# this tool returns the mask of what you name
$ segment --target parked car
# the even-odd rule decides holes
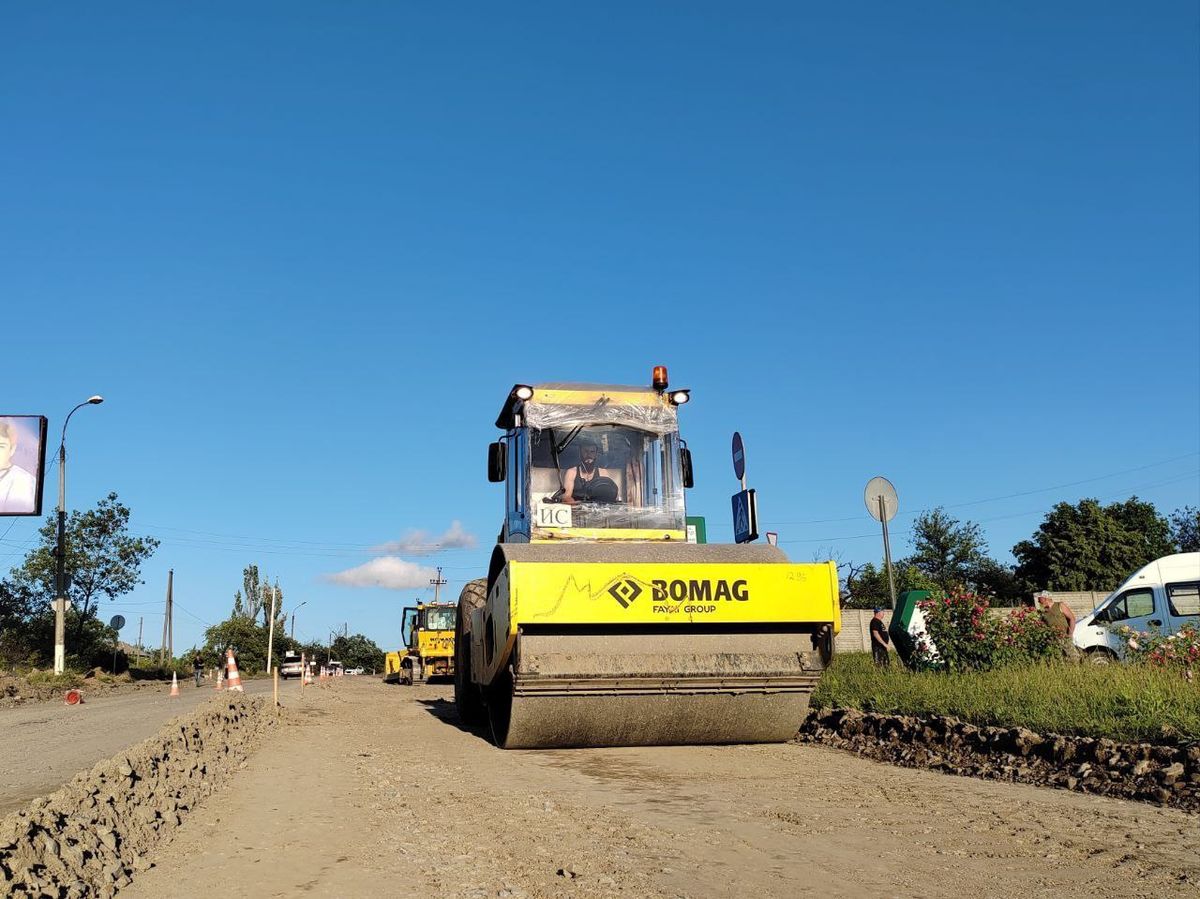
[[[1124,657],[1125,644],[1117,632],[1123,625],[1140,632],[1155,632],[1170,635],[1186,624],[1200,625],[1200,551],[1165,556],[1150,563],[1134,573],[1093,611],[1078,620],[1073,635],[1073,643],[1091,662],[1107,663]]]
[[[285,654],[279,669],[280,677],[286,679],[292,677],[299,677],[303,674],[300,655],[288,650]]]

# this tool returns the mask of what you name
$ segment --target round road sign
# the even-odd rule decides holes
[[[734,432],[732,440],[732,454],[735,477],[741,480],[745,474],[745,452],[742,438],[739,432]]]
[[[893,485],[886,478],[878,476],[871,479],[866,486],[864,497],[865,503],[871,516],[878,521],[889,521],[894,518],[898,510],[898,495]],[[881,519],[881,498],[883,510],[883,516]]]
[[[114,615],[110,621],[109,626],[114,629],[120,631],[125,625],[126,621],[124,617],[118,614],[119,615]]]

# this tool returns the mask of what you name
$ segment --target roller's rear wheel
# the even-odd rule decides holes
[[[508,748],[509,736],[513,702],[513,680],[510,670],[498,676],[488,690],[488,700],[486,709],[488,721],[494,743],[501,748]]]
[[[473,611],[483,606],[486,600],[487,579],[477,579],[467,583],[461,592],[457,608],[455,636],[455,671],[454,675],[456,707],[461,721],[468,726],[481,725],[487,717],[478,686],[472,682],[470,664],[471,655],[470,636],[467,630],[467,624]]]

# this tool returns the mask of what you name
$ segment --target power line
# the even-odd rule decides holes
[[[1151,489],[1158,487],[1194,479],[1200,479],[1200,472],[1194,473],[1149,484],[1144,484],[1094,498],[1099,500],[1131,495],[1132,491]],[[879,538],[879,532],[873,532],[868,534],[852,535],[806,539],[781,540],[779,544],[814,543],[831,543],[848,540],[872,538]],[[979,519],[976,523],[983,523],[1000,520],[1046,514],[1046,507],[1037,509]]]
[[[1068,488],[1157,467],[1186,459],[1200,456],[1200,452],[1192,452],[1164,460],[1099,476],[1052,486],[952,504],[941,504],[899,513],[903,516],[917,516],[939,506],[944,509],[962,508]],[[857,515],[838,518],[829,518],[794,521],[776,521],[773,525],[784,526],[862,521],[863,515]],[[716,521],[711,527],[731,529],[732,525]],[[1145,485],[1141,487],[1128,488],[1131,490],[1144,489],[1157,485]]]

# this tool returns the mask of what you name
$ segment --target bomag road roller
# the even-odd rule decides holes
[[[684,490],[692,486],[692,459],[678,429],[678,415],[690,392],[669,389],[665,368],[659,366],[648,387],[556,383],[513,386],[495,422],[504,435],[488,448],[489,481],[505,484],[505,517],[486,577],[468,583],[459,598],[455,626],[455,698],[460,718],[469,725],[489,724],[494,741],[503,748],[762,742],[785,741],[796,733],[840,627],[837,576],[834,564],[793,564],[773,546],[688,544]]]
[[[402,616],[402,632],[406,641],[406,649],[399,657],[399,683],[407,685],[419,684],[432,677],[452,676],[454,670],[455,622],[456,610],[453,604],[436,602],[404,608]]]

